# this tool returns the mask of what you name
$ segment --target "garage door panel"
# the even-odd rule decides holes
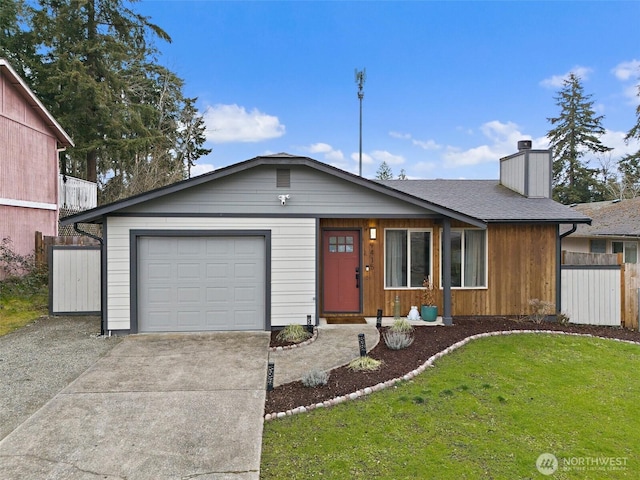
[[[219,263],[210,263],[206,265],[206,278],[228,278],[228,273],[227,264]]]
[[[177,272],[179,280],[191,280],[200,278],[200,264],[196,263],[180,263],[177,267]]]
[[[265,297],[266,293],[265,256],[265,237],[197,237],[193,238],[153,236],[138,238],[138,331],[260,330],[265,329]]]
[[[227,256],[231,251],[232,243],[224,239],[218,238],[213,239],[209,239],[205,240],[205,254],[208,256]]]
[[[202,314],[199,309],[194,311],[182,310],[177,313],[177,322],[178,326],[182,327],[195,328],[199,328],[202,323]]]
[[[154,331],[162,330],[163,327],[166,328],[170,326],[171,324],[170,316],[168,312],[155,311],[151,311],[149,314],[149,323],[155,327]]]
[[[222,303],[226,303],[229,296],[229,287],[210,287],[206,289],[207,303],[209,304]]]
[[[150,287],[148,290],[149,295],[148,297],[150,306],[166,305],[172,301],[172,290],[167,287]]]
[[[156,279],[167,279],[171,278],[172,270],[171,265],[164,263],[152,263],[148,265],[148,274],[149,278]]]
[[[178,256],[183,257],[192,257],[196,256],[201,255],[204,250],[203,243],[201,239],[197,237],[193,238],[187,237],[176,238],[176,248]]]
[[[177,292],[177,301],[182,304],[188,303],[193,304],[199,304],[201,299],[200,287],[178,287]]]
[[[258,274],[257,269],[255,263],[245,263],[241,264],[236,264],[235,266],[234,273],[235,279],[244,280],[251,280],[255,279],[257,274]]]
[[[234,289],[234,300],[237,302],[241,302],[254,304],[258,300],[257,295],[256,289],[252,287],[238,287]]]

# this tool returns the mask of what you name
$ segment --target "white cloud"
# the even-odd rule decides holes
[[[614,149],[613,151],[604,154],[605,156],[610,153],[612,158],[616,159],[616,160],[628,154],[634,153],[640,151],[640,141],[632,138],[627,145],[624,139],[627,132],[607,130],[603,136],[599,138],[603,144]]]
[[[437,150],[442,148],[442,146],[438,144],[433,140],[422,141],[413,139],[412,142],[414,145],[419,146],[425,150]]]
[[[215,170],[215,169],[214,165],[210,164],[195,164],[191,169],[191,177],[193,177],[201,175]]]
[[[568,77],[571,72],[583,80],[587,80],[589,75],[592,71],[592,69],[587,67],[579,66],[575,66],[574,68],[564,74],[560,75],[554,75],[541,81],[540,85],[546,88],[559,88],[563,86],[564,82]]]
[[[401,165],[405,163],[404,157],[397,155],[392,154],[387,151],[376,150],[376,151],[371,152],[371,157],[377,161],[381,163],[381,162],[385,162],[389,165]]]
[[[442,146],[438,144],[433,140],[430,139],[425,141],[421,140],[414,139],[412,135],[408,133],[402,133],[393,131],[389,131],[389,135],[393,138],[404,140],[411,140],[412,144],[420,147],[426,150],[436,150],[442,148]]]
[[[344,155],[342,151],[334,149],[330,144],[320,142],[311,145],[307,147],[302,147],[303,150],[312,154],[323,154],[325,160],[332,162],[340,162],[344,160]]]
[[[640,94],[640,87],[637,85],[633,85],[625,87],[624,92],[623,91],[624,96],[630,100],[629,104],[633,105],[636,105],[638,101],[638,97]]]
[[[392,131],[390,131],[389,134],[392,138],[402,139],[404,140],[408,140],[412,138],[411,134],[398,132]]]
[[[266,114],[255,108],[249,112],[243,107],[235,104],[229,105],[217,104],[207,108],[203,116],[207,127],[206,135],[208,141],[215,143],[248,142],[257,142],[280,137],[285,134],[285,125],[281,124],[278,117]]]
[[[490,141],[486,144],[464,150],[451,146],[447,146],[443,155],[444,162],[446,167],[452,167],[469,166],[492,162],[496,162],[498,159],[517,152],[517,141],[525,139],[531,139],[531,137],[520,132],[518,125],[512,122],[502,122],[496,120],[485,123],[479,129],[485,137]],[[534,139],[532,142],[534,148],[547,148],[548,142],[546,138],[541,139]]]
[[[638,79],[640,76],[640,61],[635,59],[627,62],[622,62],[617,65],[612,69],[612,73],[616,76],[616,78],[622,81],[626,81],[630,79]]]
[[[362,154],[362,163],[365,164],[373,164],[374,161],[372,157],[364,152]],[[359,162],[359,152],[355,152],[350,155],[351,159],[356,162]]]

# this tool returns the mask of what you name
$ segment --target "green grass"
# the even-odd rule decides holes
[[[522,334],[476,340],[436,362],[436,366],[411,381],[357,401],[265,423],[262,452],[261,479],[302,479],[315,478],[338,479],[530,479],[639,478],[640,460],[636,452],[640,439],[640,411],[637,406],[640,393],[640,347],[607,340],[568,336]],[[537,457],[544,452],[554,453],[561,465],[553,476],[543,476],[535,467]],[[603,457],[614,457],[626,463],[621,470],[605,471],[584,464]]]
[[[3,294],[0,298],[0,336],[5,335],[31,322],[41,316],[47,314],[47,304],[48,300],[46,291],[33,294]]]

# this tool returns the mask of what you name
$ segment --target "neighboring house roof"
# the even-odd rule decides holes
[[[425,200],[443,204],[457,211],[482,220],[486,222],[542,222],[565,223],[589,223],[589,217],[547,198],[528,198],[500,184],[499,180],[458,180],[436,179],[434,180],[394,180],[378,181],[383,184]]]
[[[0,58],[0,72],[6,77],[8,81],[22,96],[25,100],[37,113],[48,127],[54,134],[60,146],[65,147],[73,147],[74,143],[70,137],[23,80],[5,59]]]
[[[222,178],[261,165],[303,165],[330,174],[347,181],[413,204],[443,215],[483,228],[489,222],[577,223],[590,222],[590,218],[549,199],[529,199],[500,185],[498,181],[468,180],[397,180],[387,181],[369,180],[310,158],[296,156],[285,153],[280,153],[275,155],[261,156],[183,181],[67,217],[61,221],[61,225],[70,225],[74,223],[86,223],[101,222],[103,217],[123,209],[195,186]]]
[[[570,236],[579,237],[612,236],[622,237],[627,236],[640,237],[640,197],[631,199],[576,204],[571,208],[576,211],[592,218],[592,225],[579,225],[575,233]]]

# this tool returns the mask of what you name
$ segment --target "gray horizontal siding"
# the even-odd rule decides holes
[[[400,215],[425,215],[430,214],[422,208],[382,194],[330,175],[301,166],[291,166],[291,186],[287,188],[276,187],[276,170],[284,166],[266,165],[248,170],[239,174],[203,184],[126,209],[122,213],[153,214],[284,215],[291,216],[336,216],[359,215],[367,216]],[[290,195],[285,206],[282,206],[278,195]]]

